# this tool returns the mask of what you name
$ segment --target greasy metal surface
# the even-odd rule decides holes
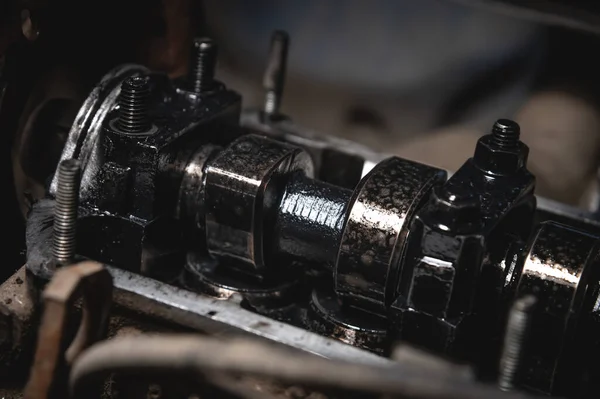
[[[239,297],[234,296],[227,300],[220,300],[193,293],[161,282],[119,269],[108,267],[113,277],[115,290],[114,302],[132,310],[181,325],[210,332],[222,334],[227,333],[238,334],[242,332],[249,333],[279,343],[329,358],[352,361],[369,364],[387,364],[389,360],[371,353],[272,319],[258,315],[239,306]]]
[[[194,241],[193,236],[184,236],[184,230],[195,230],[175,219],[180,196],[181,186],[190,159],[196,150],[208,142],[226,141],[226,134],[238,134],[239,129],[234,126],[239,118],[240,99],[238,94],[220,86],[210,94],[199,97],[180,88],[180,82],[169,80],[165,75],[154,73],[147,75],[150,92],[148,108],[148,117],[153,127],[151,134],[141,135],[124,134],[114,127],[114,121],[120,117],[120,110],[112,110],[103,122],[101,139],[96,144],[103,157],[97,173],[90,177],[93,195],[82,201],[78,226],[79,253],[96,260],[154,275],[179,272],[171,268],[171,264],[183,265],[184,257],[183,247]],[[189,192],[192,202],[198,192]],[[202,243],[203,239],[195,241],[194,245]]]
[[[83,174],[81,185],[81,197],[85,198],[88,194],[92,178],[98,170],[101,155],[99,151],[99,135],[105,118],[116,105],[120,91],[120,83],[129,76],[140,73],[145,73],[149,70],[141,65],[128,65],[118,66],[104,76],[85,101],[76,117],[68,136],[60,160],[75,158],[82,162]],[[50,188],[50,194],[55,195],[57,187],[57,176],[54,176]]]
[[[101,264],[93,262],[84,262],[71,266],[66,266],[57,270],[49,284],[45,288],[42,296],[44,303],[44,313],[38,333],[38,339],[36,352],[29,379],[24,391],[24,399],[44,399],[56,394],[62,388],[60,379],[65,378],[62,368],[71,364],[81,353],[85,349],[103,337],[105,331],[108,318],[112,292],[111,276]],[[72,315],[74,301],[83,296],[83,315],[77,334],[64,353],[67,324]]]
[[[277,263],[300,265],[333,271],[346,214],[346,208],[352,193],[351,191],[316,180],[308,178],[301,174],[295,174],[285,187],[274,224],[273,243],[274,258]]]
[[[311,177],[313,173],[313,167],[309,155],[299,148],[256,135],[247,135],[235,141],[213,159],[206,168],[206,227],[208,248],[212,255],[228,258],[251,273],[262,272],[266,266],[264,250],[265,219],[273,212],[278,196],[278,182],[284,176],[292,172],[301,171]]]
[[[106,266],[113,278],[114,293],[113,302],[137,313],[156,319],[195,329],[221,334],[234,334],[247,333],[325,357],[371,364],[383,364],[390,361],[371,353],[290,325],[255,313],[240,307],[240,297],[234,294],[229,300],[220,300],[191,292],[135,273],[113,267]],[[46,200],[35,205],[34,210],[28,221],[27,268],[36,276],[43,279],[50,279],[53,271],[47,267],[51,252],[49,244],[52,230],[47,227],[52,221],[52,200]]]
[[[518,135],[516,138],[517,141],[514,146],[506,147],[496,141],[499,139],[493,134],[482,136],[478,141],[473,158],[474,165],[491,175],[509,175],[517,172],[523,168],[526,164],[529,150],[527,146],[518,140]]]
[[[399,292],[404,308],[416,310],[440,319],[453,319],[472,312],[474,297],[473,290],[477,283],[484,255],[485,243],[481,230],[482,226],[480,208],[479,193],[467,184],[456,184],[456,174],[442,187],[436,188],[428,203],[419,212],[412,227],[407,262],[402,274],[399,286]]]
[[[196,253],[188,253],[182,281],[182,286],[195,292],[199,292],[213,298],[224,299],[229,299],[239,294],[251,306],[256,309],[268,309],[279,308],[290,305],[297,301],[301,285],[301,280],[292,274],[282,281],[262,281],[237,275],[222,267],[217,260],[205,256],[201,256]]]
[[[399,158],[394,157],[380,163],[364,178],[356,189],[348,209],[348,216],[341,242],[336,264],[335,279],[336,293],[360,307],[380,309],[391,302],[390,292],[393,288],[404,254],[404,247],[408,232],[409,223],[416,209],[426,200],[431,189],[436,185],[443,183],[446,175],[443,170]]]
[[[343,307],[332,288],[319,287],[314,289],[311,295],[310,305],[307,317],[307,325],[314,331],[320,334],[334,338],[351,345],[384,355],[388,352],[390,343],[388,332],[388,324],[384,318],[358,309]]]
[[[92,155],[101,147],[105,158],[97,156],[90,169],[97,196],[84,204],[79,220],[88,221],[82,241],[97,248],[79,253],[107,263],[149,274],[158,263],[176,277],[182,270],[187,249],[204,250],[203,225],[206,217],[209,249],[228,271],[237,272],[232,265],[265,278],[254,284],[220,272],[214,264],[188,265],[189,288],[212,296],[199,295],[168,285],[163,281],[180,281],[162,276],[162,282],[117,269],[111,269],[118,286],[116,300],[126,309],[159,320],[217,333],[245,332],[328,357],[348,357],[376,362],[385,360],[261,315],[256,312],[300,326],[308,326],[320,334],[384,354],[391,339],[406,338],[398,331],[409,331],[431,349],[445,351],[463,326],[477,339],[467,340],[469,350],[481,344],[497,349],[485,323],[468,318],[476,314],[475,306],[497,318],[499,302],[475,300],[479,291],[494,291],[498,287],[478,277],[486,270],[507,268],[507,244],[522,241],[528,234],[534,209],[533,178],[524,168],[527,146],[515,144],[511,137],[485,137],[480,140],[473,160],[469,160],[444,187],[460,189],[434,193],[431,213],[421,212],[433,187],[442,184],[446,174],[441,170],[392,157],[372,169],[359,185],[351,199],[348,190],[311,180],[311,154],[320,176],[351,189],[371,163],[366,153],[306,134],[285,119],[260,120],[260,127],[285,142],[274,141],[249,135],[229,143],[248,131],[238,128],[239,95],[220,86],[198,96],[162,75],[152,74],[153,102],[149,114],[157,133],[143,138],[124,137],[104,122],[105,142],[94,141]],[[47,244],[52,200],[36,204],[28,228],[28,266],[42,277],[49,277]],[[334,270],[335,291],[315,290],[307,312],[308,294],[296,301],[294,278],[287,267],[303,263]],[[102,97],[88,107],[87,126],[100,126],[105,113]],[[305,325],[278,309],[258,310],[269,307],[274,298],[307,320]],[[181,219],[189,219],[197,237],[186,236]],[[503,278],[519,274],[515,259]],[[574,328],[552,331],[567,340]],[[423,231],[408,229],[410,223],[426,226]],[[498,284],[509,291],[515,287],[501,279]],[[415,249],[415,257],[407,256],[407,242]],[[301,143],[305,149],[293,147],[284,142]],[[218,154],[212,145],[227,146]],[[105,88],[107,99],[117,91]],[[576,300],[573,315],[582,307]],[[119,116],[113,109],[107,118]],[[293,270],[307,272],[303,266]]]
[[[548,222],[542,224],[536,234],[526,259],[517,287],[517,296],[530,294],[536,297],[537,303],[531,326],[531,336],[527,343],[527,356],[523,361],[523,372],[522,381],[525,385],[551,393],[558,378],[566,378],[558,374],[560,361],[569,358],[577,363],[561,365],[560,369],[573,372],[584,354],[568,353],[573,347],[578,320],[581,316],[581,308],[587,291],[594,282],[589,279],[593,270],[600,267],[598,253],[600,243],[597,236],[590,235],[563,225]]]
[[[398,281],[397,296],[392,307],[400,338],[419,345],[427,343],[428,347],[456,356],[472,359],[481,359],[480,353],[490,348],[488,337],[492,335],[499,315],[489,309],[497,309],[506,298],[502,296],[506,277],[505,264],[507,249],[516,241],[526,241],[532,228],[535,209],[535,198],[533,194],[535,179],[525,166],[528,148],[518,140],[518,124],[502,119],[495,124],[491,134],[480,137],[473,156],[442,186],[435,190],[429,201],[416,214],[410,229],[405,263]],[[510,123],[516,128],[510,132],[496,129]]]

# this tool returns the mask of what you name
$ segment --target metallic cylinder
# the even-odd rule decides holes
[[[58,181],[54,217],[53,248],[53,254],[58,264],[63,265],[71,263],[74,257],[76,248],[76,227],[78,207],[81,169],[79,160],[74,159],[68,159],[61,162],[58,169]]]
[[[193,53],[191,58],[190,75],[191,88],[195,93],[199,94],[209,90],[214,86],[214,78],[217,59],[217,46],[211,39],[205,38],[199,38],[194,41]]]
[[[287,33],[283,31],[275,31],[272,35],[268,61],[263,80],[263,85],[266,91],[264,110],[265,114],[270,115],[276,115],[279,113],[285,80],[287,59],[289,44],[289,37]]]
[[[290,179],[286,186],[285,191],[279,205],[275,223],[274,236],[276,260],[287,263],[298,262],[307,263],[320,269],[332,270],[335,263],[338,248],[342,233],[346,209],[353,191],[308,178],[302,174],[298,173]]]

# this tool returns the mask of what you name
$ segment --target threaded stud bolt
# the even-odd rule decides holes
[[[151,126],[148,114],[148,106],[150,93],[148,77],[136,76],[127,79],[123,82],[119,99],[119,118],[117,122],[118,129],[125,133],[129,133],[133,134],[147,132]]]
[[[59,164],[58,173],[58,180],[54,213],[53,248],[53,254],[55,259],[59,265],[66,265],[72,263],[75,254],[76,246],[76,228],[81,172],[80,162],[75,159],[66,159]]]
[[[523,350],[530,330],[532,315],[536,302],[536,297],[529,295],[515,301],[509,313],[504,339],[504,344],[501,356],[499,372],[498,385],[501,390],[508,391],[515,389],[521,367]]]
[[[519,142],[520,132],[520,126],[515,122],[511,120],[507,119],[498,119],[495,123],[492,129],[492,141],[497,147],[505,149],[516,148]]]
[[[263,79],[263,86],[266,92],[264,111],[266,115],[275,115],[279,114],[284,87],[287,65],[287,61],[289,45],[289,35],[283,31],[275,31],[272,35],[267,65]]]
[[[191,88],[195,93],[200,94],[204,92],[209,91],[214,88],[214,80],[217,58],[217,46],[210,38],[199,38],[194,40],[193,49],[193,53],[191,58],[190,73],[190,82]]]

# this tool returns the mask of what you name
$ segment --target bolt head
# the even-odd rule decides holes
[[[497,175],[506,175],[514,173],[526,166],[529,149],[524,143],[520,142],[513,148],[500,148],[494,143],[491,135],[487,135],[480,138],[477,144],[474,156],[474,162],[477,167],[488,174]]]

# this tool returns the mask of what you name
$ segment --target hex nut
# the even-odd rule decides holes
[[[474,156],[474,162],[477,167],[488,174],[497,175],[505,175],[514,173],[526,166],[529,149],[524,143],[520,142],[513,148],[500,148],[494,141],[492,135],[487,135],[480,138],[477,144]]]

